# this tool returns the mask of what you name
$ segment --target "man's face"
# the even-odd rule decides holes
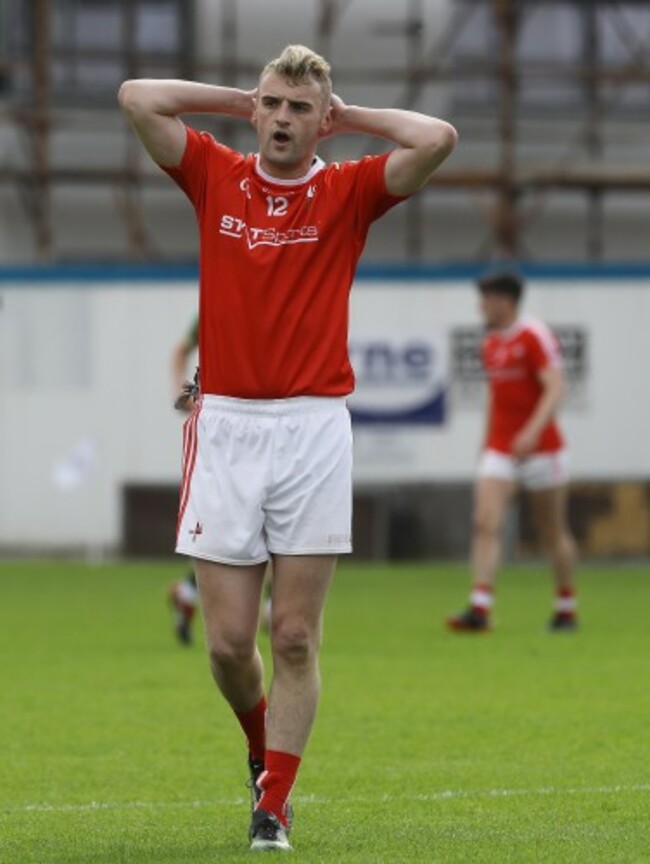
[[[516,318],[517,312],[517,308],[512,298],[507,295],[496,292],[486,291],[482,291],[479,296],[480,298],[480,310],[484,323],[488,329],[502,329],[510,326]]]
[[[322,87],[315,81],[304,84],[295,84],[271,71],[260,80],[252,121],[258,135],[262,168],[269,173],[280,178],[289,179],[300,177],[307,173],[311,164],[319,138],[323,136],[329,127],[329,106],[324,105]]]

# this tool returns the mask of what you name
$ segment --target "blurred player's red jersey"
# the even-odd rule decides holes
[[[538,375],[544,369],[562,366],[562,360],[559,345],[552,331],[542,322],[527,318],[521,318],[505,331],[490,331],[484,338],[482,348],[482,361],[487,375],[490,397],[490,407],[485,447],[510,454],[513,440],[531,415],[540,397],[542,390]],[[552,421],[544,428],[535,452],[553,452],[563,448],[564,442],[556,422]]]
[[[351,392],[355,384],[347,347],[349,292],[371,222],[401,200],[386,192],[384,171],[387,154],[328,166],[316,158],[307,176],[296,180],[279,180],[263,174],[255,155],[244,156],[216,142],[211,136],[188,128],[186,147],[180,167],[166,170],[186,193],[195,207],[201,236],[199,353],[201,392],[250,399],[275,399],[302,395],[339,396]]]

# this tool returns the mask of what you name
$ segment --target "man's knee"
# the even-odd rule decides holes
[[[303,619],[296,618],[273,621],[271,632],[272,648],[275,660],[290,666],[302,666],[309,665],[317,655],[319,643],[319,634]]]
[[[486,508],[479,508],[474,512],[473,519],[473,531],[475,536],[480,536],[486,538],[494,538],[499,535],[501,528],[500,520],[495,513],[491,512]]]
[[[548,549],[554,556],[565,559],[573,558],[576,554],[576,549],[573,537],[568,529],[564,529],[559,531],[548,540]]]
[[[247,665],[255,655],[255,639],[243,633],[227,633],[207,638],[207,648],[211,666],[214,670],[234,668]]]

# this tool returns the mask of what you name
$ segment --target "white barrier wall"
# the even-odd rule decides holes
[[[196,309],[196,290],[192,281],[150,281],[105,279],[53,281],[3,281],[0,290],[0,547],[69,547],[83,544],[114,548],[121,539],[120,491],[125,482],[175,483],[180,475],[181,418],[171,408],[170,354]],[[351,346],[360,385],[350,404],[360,421],[356,427],[355,478],[358,484],[470,480],[482,430],[482,386],[476,384],[464,345],[478,334],[476,294],[471,279],[424,279],[360,280],[353,292],[351,307]],[[585,479],[650,477],[650,288],[644,279],[555,279],[531,278],[524,310],[581,339],[571,397],[561,420],[572,445],[574,477]]]

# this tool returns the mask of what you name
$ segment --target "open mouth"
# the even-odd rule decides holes
[[[276,143],[281,144],[285,144],[289,143],[291,139],[288,133],[279,130],[272,133],[272,140]]]

